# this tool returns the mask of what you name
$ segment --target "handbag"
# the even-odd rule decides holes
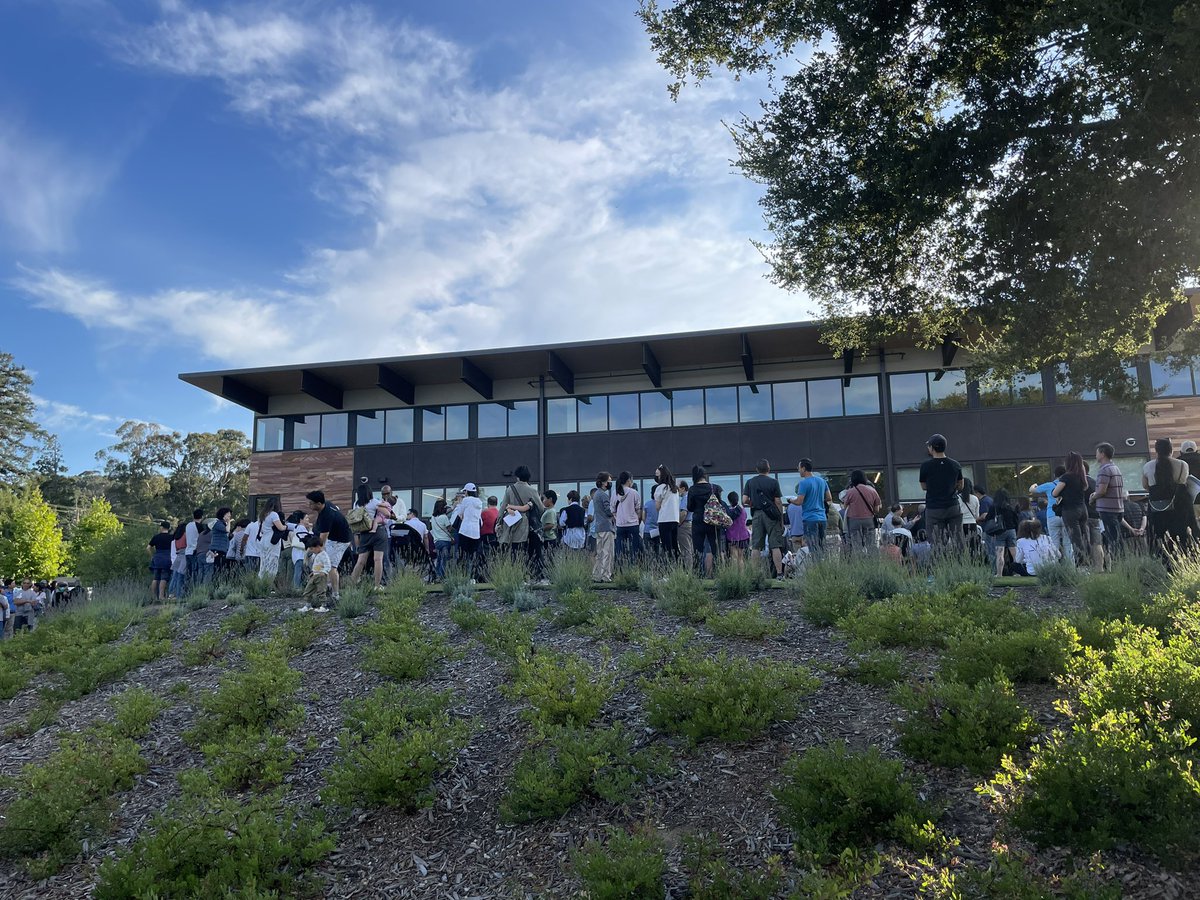
[[[364,506],[354,507],[347,516],[346,519],[351,531],[355,533],[363,533],[372,530],[373,526],[373,518]]]
[[[997,536],[1002,534],[1007,530],[1004,522],[999,513],[999,510],[993,510],[991,516],[985,523],[983,527],[984,534],[990,536]]]
[[[732,524],[732,520],[721,505],[720,501],[715,493],[710,495],[704,506],[703,513],[703,521],[705,525],[727,528]]]

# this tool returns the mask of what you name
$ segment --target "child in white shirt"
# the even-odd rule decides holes
[[[1058,559],[1058,551],[1047,537],[1041,534],[1041,523],[1036,519],[1020,522],[1014,560],[1016,565],[1023,566],[1027,575],[1036,575],[1039,568]]]
[[[306,564],[310,572],[303,594],[306,601],[316,597],[320,598],[318,606],[314,609],[307,604],[300,611],[326,612],[327,608],[325,604],[329,589],[329,573],[332,567],[331,560],[325,548],[325,542],[321,534],[313,532],[307,538]]]

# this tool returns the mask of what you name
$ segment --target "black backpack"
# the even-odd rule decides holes
[[[585,515],[584,511],[580,505],[574,503],[567,506],[565,510],[565,526],[568,528],[583,528],[585,525]]]

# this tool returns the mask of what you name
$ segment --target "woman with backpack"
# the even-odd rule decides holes
[[[393,517],[391,504],[384,500],[374,498],[368,485],[361,484],[356,488],[354,509],[362,509],[363,513],[358,514],[358,518],[366,517],[366,529],[358,531],[357,557],[351,576],[351,582],[357,582],[369,558],[373,557],[373,572],[376,591],[381,589],[386,556],[389,550],[390,536],[390,524]],[[353,512],[348,519],[353,529],[354,525],[351,519],[356,516]]]
[[[1197,536],[1198,528],[1192,499],[1188,486],[1189,470],[1186,461],[1172,458],[1172,442],[1165,437],[1155,441],[1155,458],[1143,466],[1142,483],[1148,493],[1151,542],[1159,556],[1167,557],[1188,547]]]
[[[715,558],[719,551],[718,527],[722,526],[721,517],[725,518],[724,527],[731,523],[721,506],[720,501],[713,491],[704,468],[698,465],[692,468],[693,483],[687,492],[686,510],[691,516],[691,535],[694,552],[700,562],[706,577],[711,577]]]
[[[850,472],[849,485],[843,496],[848,543],[852,549],[862,550],[875,545],[876,518],[880,513],[882,506],[881,498],[876,490],[868,481],[862,469]]]

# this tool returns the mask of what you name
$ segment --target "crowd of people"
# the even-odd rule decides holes
[[[872,552],[917,571],[930,568],[942,552],[968,553],[989,561],[997,574],[1035,575],[1042,565],[1060,560],[1099,572],[1121,552],[1153,552],[1165,556],[1190,547],[1200,533],[1193,502],[1200,489],[1200,455],[1194,441],[1185,441],[1176,457],[1169,439],[1155,441],[1155,457],[1143,466],[1139,495],[1132,496],[1109,443],[1099,443],[1087,461],[1078,451],[1069,451],[1048,482],[1033,484],[1020,496],[974,484],[948,452],[947,438],[936,433],[925,443],[928,457],[919,470],[924,503],[888,506],[862,470],[854,470],[836,497],[812,459],[800,459],[794,493],[786,494],[765,458],[740,492],[711,482],[703,466],[692,467],[689,480],[679,478],[665,465],[656,466],[649,496],[642,498],[629,471],[599,473],[586,493],[535,489],[527,466],[518,466],[502,496],[481,497],[476,484],[468,481],[452,499],[438,499],[429,518],[422,518],[384,484],[377,498],[364,483],[357,488],[351,508],[343,512],[318,489],[307,494],[305,507],[285,516],[276,499],[266,500],[255,517],[233,518],[232,508],[222,506],[211,519],[201,507],[177,527],[164,520],[148,545],[153,600],[180,599],[197,585],[231,573],[252,572],[273,584],[285,562],[294,588],[303,590],[309,609],[323,610],[338,599],[343,578],[370,579],[380,588],[395,566],[416,567],[429,581],[442,580],[451,564],[461,566],[476,581],[486,581],[489,561],[502,552],[524,560],[534,581],[544,581],[549,552],[588,553],[594,582],[611,582],[615,566],[653,558],[711,575],[716,564],[759,559],[775,578],[789,577],[811,560],[835,553]],[[0,594],[1,635],[36,627],[37,616],[61,596],[57,583],[9,580]]]

